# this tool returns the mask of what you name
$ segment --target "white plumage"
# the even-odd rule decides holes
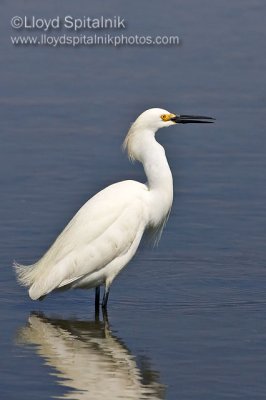
[[[106,188],[94,196],[81,208],[54,242],[50,248],[38,262],[30,266],[15,264],[19,282],[29,288],[29,296],[34,300],[41,298],[54,290],[73,288],[97,288],[104,284],[105,292],[102,305],[106,307],[108,298],[109,288],[113,280],[120,271],[134,256],[145,229],[150,228],[160,232],[170,211],[173,197],[173,187],[172,176],[163,147],[155,140],[155,134],[158,129],[179,123],[196,122],[212,122],[205,121],[206,117],[200,117],[178,116],[162,109],[155,108],[143,112],[132,125],[124,142],[124,147],[128,152],[130,159],[140,161],[143,165],[148,180],[146,185],[132,180],[116,183]]]

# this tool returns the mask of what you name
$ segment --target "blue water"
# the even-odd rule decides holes
[[[237,0],[227,4],[206,0],[135,2],[116,0],[63,2],[47,0],[43,3],[13,0],[1,3],[0,45],[1,49],[0,77],[1,81],[0,106],[1,135],[0,158],[1,277],[0,386],[1,398],[22,400],[59,398],[78,399],[180,399],[184,400],[265,399],[266,395],[266,307],[265,230],[266,196],[265,173],[266,164],[265,113],[266,104],[265,1]],[[108,321],[94,317],[93,292],[74,291],[48,297],[42,302],[31,302],[25,290],[17,285],[11,265],[14,259],[22,263],[31,263],[38,259],[76,211],[89,197],[108,184],[124,179],[145,180],[141,166],[130,164],[120,149],[130,123],[144,110],[151,107],[162,107],[172,112],[209,115],[217,118],[216,124],[173,127],[158,133],[158,139],[165,147],[174,178],[175,199],[171,215],[158,248],[152,249],[143,245],[135,258],[113,284],[109,304]],[[127,33],[145,35],[179,35],[181,46],[153,47],[127,46],[119,48],[104,47],[54,48],[10,45],[10,35],[16,33],[10,27],[10,18],[15,15],[35,15],[42,17],[73,15],[121,15],[128,23]]]

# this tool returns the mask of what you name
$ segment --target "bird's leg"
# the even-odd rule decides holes
[[[104,294],[102,302],[102,308],[105,309],[107,308],[107,304],[109,295],[109,286],[106,285],[105,288]]]
[[[105,337],[107,337],[107,334],[109,330],[109,324],[108,315],[107,308],[102,308],[102,312],[104,325],[105,333]]]
[[[99,313],[100,297],[100,286],[97,286],[95,289],[95,312],[97,312],[97,309]]]

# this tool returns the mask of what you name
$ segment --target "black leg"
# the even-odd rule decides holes
[[[100,286],[97,286],[95,289],[95,310],[98,309],[99,309],[100,299]]]
[[[105,287],[105,288],[102,304],[102,308],[105,309],[107,308],[107,304],[109,295],[109,287]]]
[[[108,315],[107,308],[102,308],[102,312],[104,325],[105,331],[106,336],[107,336],[106,332],[108,332],[109,328],[109,324]]]

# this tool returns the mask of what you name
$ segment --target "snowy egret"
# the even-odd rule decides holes
[[[198,123],[211,123],[215,119],[210,117],[172,114],[163,109],[153,108],[143,112],[130,127],[123,146],[131,160],[136,160],[142,163],[147,177],[147,184],[131,180],[123,181],[109,186],[97,194],[84,204],[40,260],[32,265],[26,266],[15,263],[19,283],[29,288],[29,295],[32,300],[40,299],[53,291],[74,288],[96,288],[95,297],[95,304],[98,308],[100,296],[100,286],[104,284],[105,288],[101,307],[106,308],[108,299],[110,285],[119,272],[125,267],[135,254],[145,229],[151,229],[159,239],[171,208],[173,197],[173,183],[171,171],[168,164],[164,149],[155,139],[155,134],[159,128],[168,127],[175,124]]]

